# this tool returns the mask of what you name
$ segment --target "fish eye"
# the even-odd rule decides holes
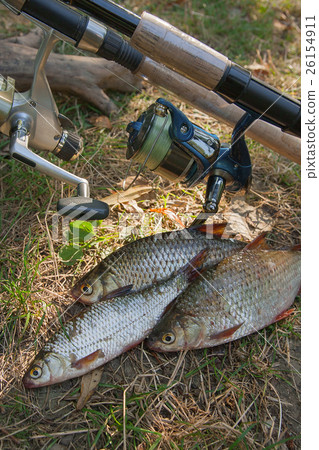
[[[91,295],[93,291],[93,289],[91,285],[87,283],[83,284],[82,284],[80,289],[81,289],[82,294],[87,295]]]
[[[166,344],[170,344],[174,342],[175,340],[175,335],[171,332],[167,333],[162,336],[162,341]]]
[[[36,365],[35,366],[34,365],[30,371],[30,374],[31,378],[35,379],[39,378],[42,374],[42,368],[40,366]]]

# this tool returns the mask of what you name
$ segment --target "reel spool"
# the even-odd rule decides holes
[[[126,157],[140,163],[140,171],[144,166],[172,182],[181,182],[189,187],[196,184],[207,175],[207,171],[217,158],[220,150],[220,142],[217,136],[209,133],[192,123],[184,114],[165,99],[159,99],[146,110],[135,122],[131,122],[127,128],[129,135],[127,152]]]

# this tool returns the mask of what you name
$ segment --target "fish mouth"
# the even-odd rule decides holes
[[[74,299],[78,299],[79,295],[78,296],[78,291],[75,285],[72,289],[71,287],[70,293],[71,295]]]
[[[93,302],[89,300],[85,300],[82,296],[73,296],[76,300],[83,304],[87,305],[91,305],[92,303]]]
[[[30,389],[39,388],[47,386],[58,383],[60,381],[53,381],[51,378],[49,381],[39,384],[35,384],[32,380],[28,375],[26,375],[22,378],[22,382],[25,388]]]
[[[46,386],[49,384],[51,384],[51,379],[49,382],[41,384],[36,384],[31,378],[27,372],[23,377],[22,380],[22,382],[25,388],[30,389],[37,388],[41,387]]]
[[[158,352],[166,352],[170,350],[163,349],[163,348],[159,342],[158,344],[158,341],[154,339],[154,340],[150,338],[147,338],[145,341],[146,346],[151,350]],[[156,344],[157,342],[157,346]]]
[[[81,302],[85,304],[90,304],[91,302],[84,299],[83,298],[82,294],[76,286],[75,286],[71,289],[70,293],[73,298],[77,301]]]
[[[22,384],[23,382],[24,387],[29,388],[33,388],[37,386],[33,383],[28,375],[29,374],[25,374],[22,379]]]

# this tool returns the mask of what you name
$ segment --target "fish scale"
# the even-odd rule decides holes
[[[36,387],[49,385],[82,375],[94,369],[119,355],[124,351],[137,345],[143,340],[155,325],[169,303],[189,285],[189,279],[193,274],[193,269],[186,267],[182,272],[166,281],[139,292],[116,298],[112,301],[102,301],[95,304],[65,324],[45,345],[38,355],[23,379],[26,387]],[[201,264],[202,255],[200,254],[191,261],[195,267]]]
[[[196,229],[187,229],[153,235],[130,243],[112,253],[92,270],[78,281],[71,290],[72,296],[86,304],[92,304],[123,287],[128,286],[135,292],[150,286],[157,281],[164,281],[173,275],[191,259],[203,249],[207,249],[207,256],[202,267],[218,263],[224,258],[244,248],[245,242],[232,239],[221,239],[220,236],[226,225],[221,223],[218,236],[213,233],[217,226],[206,225]]]
[[[284,311],[291,306],[300,288],[300,252],[284,250],[244,250],[225,259],[216,268],[207,270],[176,299],[173,306],[162,318],[150,335],[147,342],[151,349],[159,351],[173,351],[185,349],[209,347],[234,340],[259,330],[279,319]],[[171,342],[166,343],[168,338]]]

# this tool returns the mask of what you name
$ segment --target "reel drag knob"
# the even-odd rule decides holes
[[[83,148],[83,139],[75,133],[67,130],[63,130],[57,146],[54,151],[54,154],[61,159],[65,161],[71,161],[76,159],[80,154]]]

